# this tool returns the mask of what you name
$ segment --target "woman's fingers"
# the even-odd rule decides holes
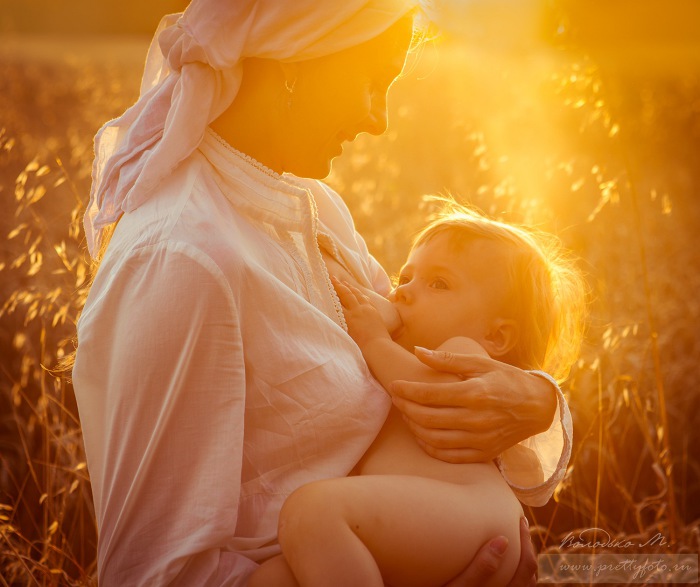
[[[397,408],[413,422],[426,428],[446,428],[480,433],[479,437],[473,437],[473,443],[464,445],[463,448],[477,448],[489,453],[498,454],[521,441],[545,430],[549,427],[556,413],[557,400],[556,391],[549,381],[506,364],[478,357],[455,355],[451,365],[462,370],[470,363],[472,370],[465,379],[452,383],[430,384],[400,381],[394,382],[389,390]],[[426,439],[427,444],[431,444],[431,439]],[[492,450],[487,449],[491,442]]]
[[[390,387],[389,392],[394,398],[400,398],[418,404],[428,406],[443,406],[447,407],[462,406],[468,401],[467,395],[458,392],[463,382],[438,384],[403,381],[394,381]]]
[[[447,449],[462,448],[471,446],[478,441],[483,432],[446,428],[436,428],[426,427],[404,416],[407,425],[416,438],[438,449]]]
[[[442,405],[436,406],[421,404],[405,398],[395,395],[392,402],[412,424],[428,429],[459,430],[479,434],[488,430],[494,426],[489,420],[488,415],[483,411],[478,412],[458,406]],[[455,427],[455,422],[459,422],[460,426]]]
[[[396,382],[391,386],[392,402],[403,415],[407,425],[427,453],[436,458],[450,462],[473,462],[491,459],[523,439],[522,423],[518,422],[518,412],[508,408],[508,402],[502,399],[490,400],[488,393],[472,392],[472,379],[452,384],[422,384],[407,382]]]
[[[406,418],[406,423],[421,447],[427,454],[444,462],[457,463],[463,463],[486,462],[496,457],[499,453],[494,450],[493,445],[485,442],[481,433],[472,433],[461,430],[446,430],[425,428]]]
[[[397,381],[392,384],[389,391],[393,398],[401,398],[410,402],[428,407],[459,407],[474,410],[474,416],[478,416],[477,412],[482,412],[495,406],[503,408],[508,398],[496,396],[493,388],[482,377],[476,377],[472,379],[450,383],[424,383],[404,381]],[[483,417],[476,417],[475,421],[482,421]]]
[[[493,364],[494,360],[484,356],[476,354],[458,354],[447,351],[435,351],[419,347],[415,347],[415,354],[423,363],[439,371],[454,373],[464,377],[478,375],[493,369]]]
[[[500,568],[505,553],[508,547],[508,539],[504,536],[499,536],[484,544],[474,557],[467,568],[459,575],[450,581],[445,587],[471,587],[488,583]]]
[[[458,464],[483,463],[491,461],[498,455],[485,452],[478,449],[457,448],[453,449],[439,449],[425,443],[417,441],[426,454],[445,463]]]
[[[492,458],[525,439],[546,430],[555,416],[558,399],[554,388],[549,381],[504,363],[477,355],[464,355],[441,351],[429,351],[416,348],[415,355],[433,369],[460,374],[462,380],[450,383],[425,383],[394,381],[389,390],[394,404],[403,415],[409,427],[427,453],[436,458],[449,462],[470,462]]]
[[[452,580],[444,587],[470,587],[488,583],[500,568],[505,552],[509,546],[507,538],[503,536],[494,538],[482,546],[465,570]],[[537,582],[537,563],[526,518],[522,516],[520,524],[520,536],[521,550],[519,563],[514,575],[507,587],[534,587]]]

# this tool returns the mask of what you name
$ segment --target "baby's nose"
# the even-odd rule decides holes
[[[392,293],[395,298],[391,301],[407,303],[410,299],[410,291],[407,284],[402,284],[395,288]]]

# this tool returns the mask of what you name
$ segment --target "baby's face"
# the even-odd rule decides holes
[[[403,328],[394,339],[405,348],[412,351],[415,345],[432,349],[436,348],[448,339],[457,336],[470,337],[483,344],[506,304],[507,288],[506,264],[507,256],[499,243],[483,239],[477,239],[458,244],[452,242],[447,233],[436,234],[427,242],[413,249],[400,273],[399,284],[390,297],[403,321]]]

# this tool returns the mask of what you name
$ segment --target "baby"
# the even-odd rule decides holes
[[[526,369],[544,369],[561,379],[575,359],[581,339],[585,302],[583,279],[552,237],[492,220],[453,203],[418,235],[388,301],[344,279],[332,280],[344,309],[348,332],[360,348],[372,373],[387,390],[395,380],[430,382],[458,380],[457,375],[431,370],[413,354],[416,348],[480,355]],[[466,567],[481,545],[496,535],[506,535],[510,544],[501,566],[490,584],[503,586],[511,579],[519,559],[519,521],[523,510],[495,463],[449,464],[428,456],[419,446],[394,407],[380,433],[349,477],[321,481],[301,487],[288,498],[280,514],[279,539],[284,554],[261,565],[251,586],[285,566],[289,584],[308,586],[443,586]],[[501,466],[507,465],[528,487],[544,480],[537,457],[522,444],[499,456]]]

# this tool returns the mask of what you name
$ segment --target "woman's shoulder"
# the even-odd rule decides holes
[[[216,190],[212,188],[212,180],[197,162],[193,161],[180,166],[171,175],[144,204],[122,216],[115,230],[103,263],[115,268],[128,260],[130,264],[151,263],[151,258],[159,258],[163,262],[178,262],[184,265],[197,264],[215,274],[219,273],[221,252],[231,251],[231,222],[224,217],[227,209],[216,195]]]

